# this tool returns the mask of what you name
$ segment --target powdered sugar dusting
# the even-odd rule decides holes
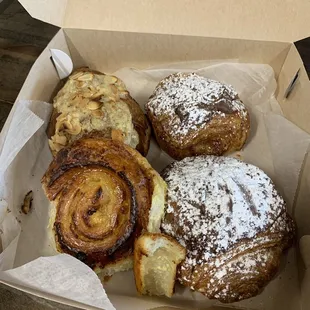
[[[167,214],[175,212],[170,203],[178,202],[179,223],[189,235],[185,234],[183,238],[204,238],[212,231],[212,246],[216,247],[216,251],[206,251],[204,255],[205,260],[226,250],[232,245],[244,238],[251,238],[272,224],[275,219],[275,215],[280,213],[283,209],[284,201],[277,193],[268,176],[258,168],[241,162],[231,158],[202,157],[187,158],[180,162],[175,162],[172,169],[164,176],[169,188],[169,204],[167,210]]]
[[[194,73],[177,73],[169,76],[162,81],[156,88],[153,94],[146,105],[146,107],[153,115],[158,116],[163,115],[168,116],[173,130],[169,131],[173,136],[181,139],[190,132],[194,132],[205,127],[214,116],[224,117],[228,114],[237,113],[243,118],[247,118],[247,110],[235,91],[231,86],[225,85],[219,82],[205,78]]]
[[[244,274],[245,277],[253,274],[257,274],[259,266],[265,267],[270,259],[273,249],[265,251],[259,250],[256,254],[243,255],[247,250],[256,248],[273,240],[275,246],[284,247],[282,239],[287,237],[288,231],[292,236],[293,224],[288,220],[284,200],[278,193],[269,177],[257,167],[242,162],[234,158],[209,156],[199,156],[185,159],[179,162],[174,162],[163,173],[164,178],[168,185],[168,197],[166,214],[162,227],[164,232],[174,237],[187,247],[187,256],[178,277],[182,283],[202,292],[213,298],[211,287],[220,295],[216,298],[232,297],[232,288],[226,289],[227,295],[215,288],[223,284],[232,273]],[[209,276],[209,280],[205,286],[201,288],[196,280],[195,271]],[[182,275],[186,275],[186,282]],[[277,248],[277,253],[282,252]]]

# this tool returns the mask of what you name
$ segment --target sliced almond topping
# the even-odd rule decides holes
[[[80,77],[85,73],[83,72],[79,72],[81,71],[77,72],[74,74],[70,76],[69,75],[69,79],[74,80],[74,79],[78,79]]]
[[[48,141],[49,147],[50,145],[51,150],[55,150],[54,143],[50,138]]]
[[[128,91],[124,91],[120,93],[120,98],[123,99],[124,99],[128,98],[129,92]]]
[[[100,108],[101,107],[101,103],[97,101],[89,101],[88,105],[87,103],[87,108],[90,110],[96,110]]]
[[[118,79],[117,85],[119,90],[122,91],[126,90],[126,87],[122,80]]]
[[[93,98],[91,99],[96,99],[100,97],[105,93],[105,89],[103,88],[101,89],[95,93],[91,96]]]
[[[84,108],[89,104],[90,100],[87,98],[83,98],[79,103],[79,105],[83,108]]]
[[[103,111],[98,109],[99,110],[96,110],[92,111],[92,115],[99,118],[104,116],[104,112]]]
[[[82,81],[91,81],[93,79],[94,75],[91,73],[86,73],[82,75],[77,78],[77,80]]]
[[[67,142],[67,140],[66,136],[60,135],[54,135],[53,138],[54,138],[53,140],[57,143],[62,145],[65,146]]]
[[[112,140],[118,141],[120,142],[124,142],[124,134],[121,130],[117,129],[112,129],[111,136]]]
[[[71,126],[70,122],[69,122],[66,120],[61,119],[59,120],[57,119],[55,127],[55,130],[56,134],[63,130],[67,128],[67,125],[64,123],[68,123],[69,126]]]
[[[57,122],[61,122],[67,119],[67,116],[66,115],[62,113],[63,114],[61,114],[56,118]]]
[[[78,135],[81,131],[82,130],[80,122],[78,120],[74,120],[71,125],[72,126],[71,129],[67,129],[66,131],[70,134],[74,135]]]
[[[122,92],[126,91],[126,88],[125,88],[120,85],[118,85],[118,89],[121,93]]]
[[[53,153],[57,152],[63,148],[63,146],[57,143],[52,141],[53,140],[49,140],[48,142],[51,149]]]
[[[117,100],[116,96],[111,95],[107,97],[106,96],[105,101],[110,102],[114,102],[114,104]]]
[[[63,147],[63,146],[57,143],[54,143],[56,153],[57,152],[59,152]]]
[[[118,80],[118,78],[114,76],[109,75],[105,75],[105,82],[109,84],[115,84]]]
[[[88,87],[87,85],[87,89],[93,94],[96,93],[96,89],[93,85],[89,85]]]
[[[72,103],[76,103],[83,99],[84,98],[80,95],[82,94],[76,94],[72,99]]]
[[[73,112],[71,113],[74,118],[79,118],[81,115],[81,113],[79,112]]]
[[[65,131],[69,133],[69,134],[76,135],[80,133],[82,128],[81,129],[81,125],[78,119],[76,118],[72,119],[71,115],[67,115],[67,118],[61,117],[63,118],[57,119],[55,131],[57,135],[60,131]]]
[[[73,127],[70,121],[66,120],[64,120],[64,121],[60,123],[59,128],[59,130],[62,130],[63,127],[63,129],[69,131],[67,130],[72,130]]]
[[[120,97],[119,93],[116,93],[115,96],[115,100],[117,103],[120,99]]]
[[[93,96],[93,92],[89,91],[86,91],[82,93],[83,97],[87,98],[91,98]]]
[[[65,92],[64,97],[63,99],[67,101],[69,103],[70,101],[70,103],[75,100],[76,96],[76,94],[74,93],[66,93]]]
[[[117,94],[118,92],[118,90],[116,86],[114,85],[109,86],[111,87],[111,90],[113,94]]]
[[[74,127],[73,127],[72,123],[71,123],[67,121],[66,121],[62,124],[64,125],[64,129],[69,132],[70,131],[74,131]]]

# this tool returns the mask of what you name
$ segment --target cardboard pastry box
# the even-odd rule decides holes
[[[285,117],[304,131],[310,133],[310,83],[301,59],[293,43],[310,35],[310,1],[304,0],[177,0],[18,0],[33,17],[61,27],[59,31],[34,64],[24,84],[0,137],[0,153],[3,147],[15,110],[20,108],[21,100],[35,100],[51,102],[51,97],[59,83],[59,77],[50,58],[50,49],[59,49],[71,56],[75,68],[86,65],[93,69],[109,73],[124,67],[147,68],[151,66],[168,63],[201,60],[237,60],[242,63],[268,64],[273,68],[278,85],[276,96]],[[219,305],[212,309],[240,308],[245,309],[304,310],[310,309],[310,273],[306,270],[310,263],[310,242],[306,235],[310,235],[310,158],[307,152],[300,175],[298,190],[293,207],[293,214],[298,227],[298,240],[301,240],[290,255],[294,257],[289,266],[292,277],[286,279],[289,283],[279,282],[279,285],[267,286],[263,294],[244,304],[228,305]],[[143,309],[152,308],[145,299],[120,293],[109,296],[116,309]],[[29,287],[15,284],[2,277],[1,282],[49,299],[83,308],[87,306]],[[183,302],[173,303],[165,300],[164,304],[192,309],[199,309],[199,303]]]

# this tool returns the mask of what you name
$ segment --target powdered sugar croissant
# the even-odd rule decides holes
[[[180,159],[191,156],[202,155],[222,155],[228,152],[240,150],[243,146],[249,134],[250,124],[249,113],[237,93],[232,87],[213,80],[208,79],[193,73],[181,73],[169,75],[158,84],[146,105],[146,111],[152,125],[157,140],[161,148],[165,151],[172,157],[176,159]]]
[[[268,176],[258,168],[233,158],[209,156],[200,156],[185,159],[172,164],[165,169],[162,175],[168,186],[167,205],[166,213],[162,228],[165,233],[177,239],[180,244],[186,247],[187,255],[178,272],[178,280],[184,285],[207,296],[211,299],[217,299],[223,302],[232,302],[255,296],[273,277],[278,270],[283,250],[291,246],[294,236],[294,224],[287,212],[285,202]]]

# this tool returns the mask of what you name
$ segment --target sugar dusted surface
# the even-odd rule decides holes
[[[278,193],[269,177],[257,167],[242,162],[233,158],[208,156],[199,156],[185,159],[170,165],[163,173],[164,178],[168,185],[168,199],[165,219],[162,225],[163,232],[176,238],[181,244],[187,248],[187,257],[181,267],[179,274],[180,282],[213,298],[221,298],[232,297],[236,293],[232,288],[233,283],[228,280],[232,275],[244,280],[257,277],[273,258],[273,249],[262,249],[249,253],[253,249],[265,244],[272,242],[281,246],[282,239],[294,229],[288,219],[284,200]],[[203,277],[204,272],[209,279],[204,286],[197,289],[197,276]],[[282,251],[275,248],[277,255]],[[224,283],[228,283],[226,288],[223,288]]]
[[[197,129],[203,129],[215,116],[224,117],[228,114],[237,113],[243,118],[247,118],[247,111],[244,105],[239,98],[236,92],[231,86],[225,85],[219,82],[205,78],[194,73],[187,74],[183,73],[178,73],[169,76],[159,83],[145,107],[156,117],[162,118],[161,116],[169,117],[169,122],[173,130],[169,130],[169,134],[182,140],[185,137],[190,133],[198,133]]]

